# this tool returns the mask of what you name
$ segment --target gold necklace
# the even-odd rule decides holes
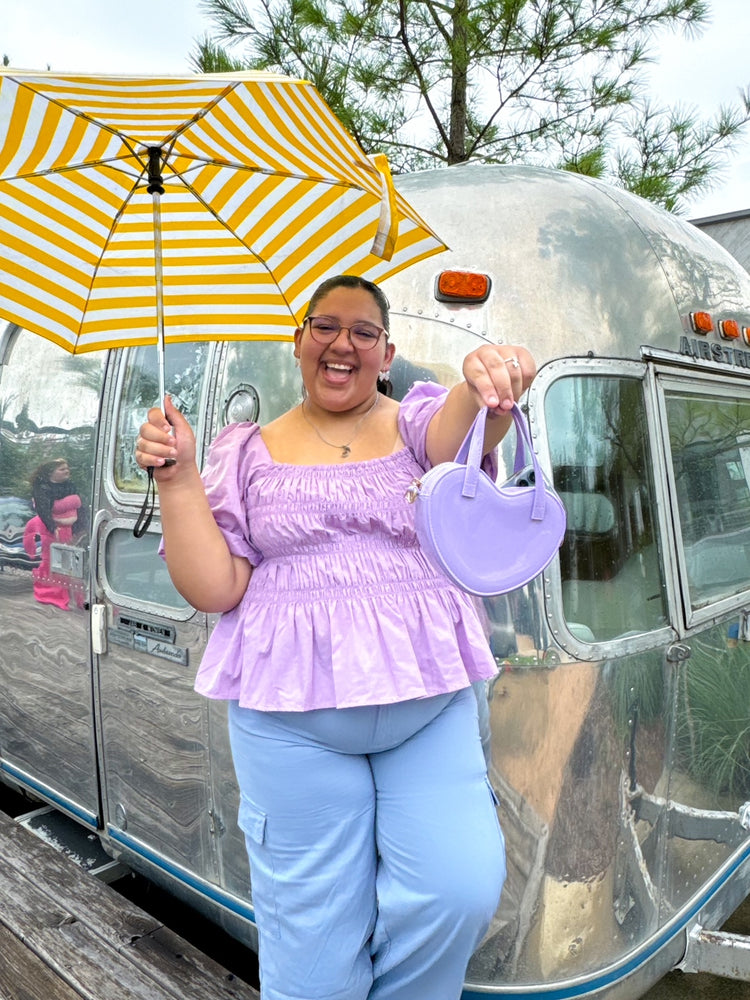
[[[323,443],[330,447],[341,450],[341,460],[348,458],[351,452],[351,445],[357,436],[362,425],[366,419],[373,411],[378,403],[380,393],[376,391],[375,399],[372,405],[368,409],[360,418],[356,424],[350,440],[344,444],[334,444],[326,439],[312,420],[310,419],[305,410],[305,402],[308,401],[304,399],[300,407],[304,419]]]

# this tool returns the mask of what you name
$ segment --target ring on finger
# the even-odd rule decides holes
[[[514,356],[509,358],[504,359],[505,363],[512,365],[514,369],[519,369],[520,365],[517,357]]]

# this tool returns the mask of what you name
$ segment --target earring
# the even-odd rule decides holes
[[[379,371],[377,382],[377,390],[382,394],[390,398],[393,393],[393,385],[390,380],[390,374],[389,370]]]
[[[300,360],[299,358],[295,358],[295,367],[299,369],[301,367]]]

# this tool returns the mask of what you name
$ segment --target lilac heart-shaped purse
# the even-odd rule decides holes
[[[516,485],[515,479],[498,486],[481,468],[487,408],[480,410],[453,462],[441,463],[428,471],[407,490],[407,497],[415,502],[416,531],[422,548],[436,565],[461,589],[476,596],[496,596],[523,586],[540,573],[553,559],[562,541],[566,524],[565,510],[558,496],[545,481],[520,409],[514,404],[512,414],[517,433],[515,472],[519,473],[530,457],[533,472],[521,480],[529,485]]]

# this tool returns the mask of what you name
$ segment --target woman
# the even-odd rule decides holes
[[[26,523],[23,538],[23,546],[29,556],[34,557],[39,552],[41,558],[39,563],[32,571],[34,597],[40,603],[53,605],[63,610],[70,610],[70,592],[68,588],[69,578],[51,572],[51,547],[54,542],[69,544],[73,541],[73,526],[77,522],[81,505],[81,499],[76,493],[71,493],[53,501],[49,516],[54,530],[49,530],[47,524],[39,513]]]
[[[37,514],[41,519],[48,532],[54,535],[56,528],[56,523],[52,513],[53,506],[56,501],[77,493],[77,489],[71,479],[71,471],[67,460],[63,458],[58,458],[42,463],[31,476],[31,487],[33,504]]]
[[[33,557],[37,552],[37,540],[39,544],[40,563],[32,570],[34,595],[38,602],[57,606],[63,610],[70,610],[69,579],[51,573],[51,546],[53,542],[71,543],[81,528],[82,503],[71,477],[71,471],[67,460],[62,457],[43,462],[31,476],[32,501],[36,514],[26,525],[23,542],[26,553]],[[76,593],[76,601],[80,604],[81,594]]]
[[[337,276],[317,288],[294,342],[305,391],[303,402],[266,426],[239,423],[223,430],[212,446],[202,480],[196,467],[194,436],[168,399],[165,413],[152,409],[137,441],[136,459],[142,467],[152,466],[159,487],[165,556],[176,588],[199,610],[222,613],[199,670],[195,689],[210,697],[227,698],[235,768],[241,793],[240,824],[246,835],[258,929],[263,1000],[455,1000],[460,996],[466,965],[496,909],[505,873],[503,842],[486,776],[472,683],[492,676],[496,668],[471,600],[433,568],[419,548],[405,491],[413,478],[438,461],[452,460],[480,406],[490,406],[486,446],[489,452],[510,426],[508,410],[536,373],[532,357],[521,347],[483,345],[466,357],[463,382],[449,391],[419,382],[400,404],[378,392],[378,380],[387,375],[396,351],[388,336],[388,304],[378,286],[351,276]]]

